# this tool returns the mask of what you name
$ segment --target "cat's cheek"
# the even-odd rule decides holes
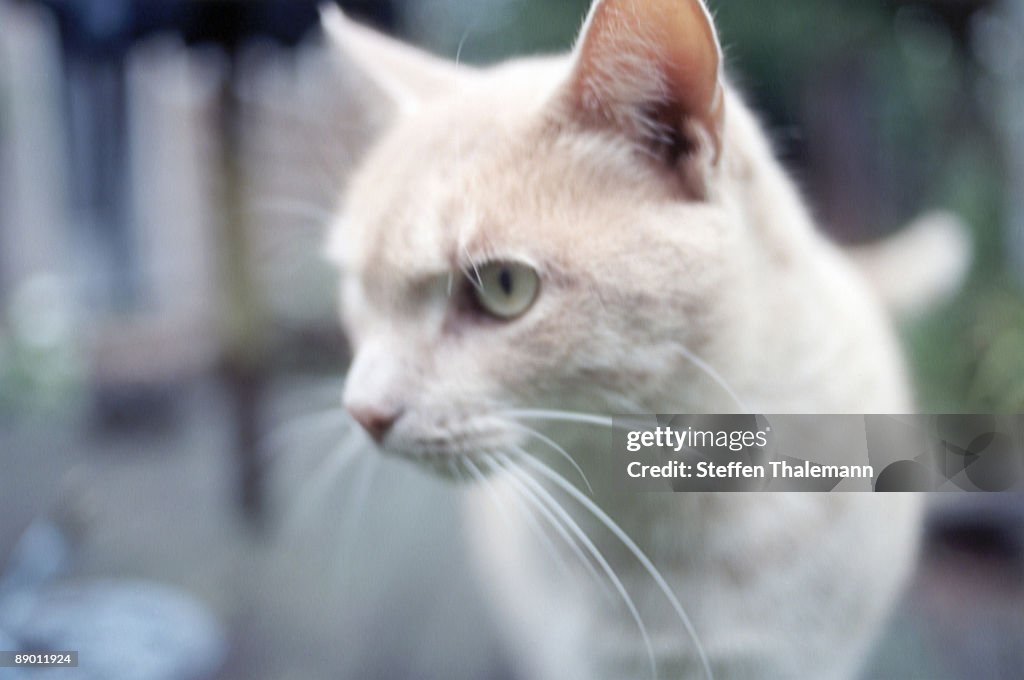
[[[339,305],[338,314],[341,328],[348,342],[350,349],[354,352],[361,343],[361,331],[366,328],[368,321],[368,312],[366,303],[359,287],[350,277],[344,275],[339,290]]]

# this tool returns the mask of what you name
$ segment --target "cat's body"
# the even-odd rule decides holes
[[[914,499],[873,499],[859,495],[826,498],[782,493],[771,497],[693,494],[645,501],[642,511],[602,504],[657,563],[679,596],[710,659],[715,678],[738,679],[803,678],[853,678],[861,668],[906,575],[916,541]],[[523,678],[567,679],[648,678],[644,645],[628,612],[581,568],[567,579],[524,525],[512,532],[490,498],[481,498],[467,508],[483,577],[511,645],[511,656]],[[643,568],[595,525],[589,529],[601,550],[613,556],[616,570],[635,597],[654,640],[661,678],[704,678],[696,647]],[[513,507],[514,492],[501,495]]]
[[[572,507],[559,488],[513,460],[517,446],[548,454],[552,449],[521,428],[528,425],[568,449],[589,474],[590,443],[608,435],[592,423],[519,420],[508,408],[598,414],[626,412],[899,413],[914,411],[904,370],[886,313],[842,254],[821,237],[752,115],[719,72],[717,41],[701,5],[691,0],[606,0],[598,5],[573,56],[517,62],[484,72],[455,73],[423,58],[332,17],[336,37],[370,73],[404,114],[372,149],[348,190],[346,225],[334,237],[344,276],[343,309],[357,352],[345,395],[348,408],[392,453],[488,478],[467,495],[466,516],[480,571],[520,672],[527,680],[642,678],[649,674],[643,636],[615,589],[602,586],[548,526],[565,569],[559,568],[533,529],[546,525],[545,491]],[[717,678],[850,678],[855,674],[913,562],[919,506],[912,497],[857,494],[621,494],[611,479],[593,478],[594,499],[656,564],[687,611]],[[648,572],[600,522],[582,512],[576,519],[635,601],[654,645],[660,678],[703,677],[696,644]],[[494,262],[523,262],[542,282],[535,303],[510,318],[490,318],[466,306],[482,267]]]

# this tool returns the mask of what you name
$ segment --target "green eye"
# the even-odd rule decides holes
[[[521,263],[497,261],[477,267],[475,271],[470,271],[472,291],[481,307],[490,314],[500,319],[508,320],[520,316],[528,310],[538,295],[540,285],[539,274],[531,267]]]

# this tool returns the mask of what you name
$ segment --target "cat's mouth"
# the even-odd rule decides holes
[[[457,423],[450,420],[442,420],[432,423],[422,423],[412,419],[399,421],[385,439],[380,442],[379,451],[385,455],[394,456],[414,463],[448,478],[460,478],[456,471],[472,470],[473,466],[484,469],[486,461],[496,455],[511,453],[521,445],[524,435],[510,422],[497,416],[478,416]]]
[[[543,467],[542,460],[550,454],[556,459],[561,458],[590,486],[579,464],[566,447],[572,448],[572,434],[582,427],[586,432],[597,426],[608,427],[609,418],[590,414],[553,411],[508,411],[474,416],[461,421],[445,419],[429,423],[412,419],[400,421],[378,447],[381,453],[411,462],[427,472],[456,483],[484,483],[491,474],[517,470],[524,460]],[[531,418],[556,422],[554,427],[536,427],[536,423],[525,424]]]

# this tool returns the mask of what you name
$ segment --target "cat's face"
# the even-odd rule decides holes
[[[514,411],[548,409],[610,413],[685,407],[679,384],[694,372],[685,350],[702,352],[714,343],[739,236],[736,218],[713,193],[720,128],[701,126],[653,60],[643,73],[657,81],[642,90],[632,70],[614,71],[623,59],[621,35],[603,45],[618,16],[603,17],[597,10],[574,61],[537,61],[484,73],[454,74],[445,92],[403,114],[369,154],[348,188],[345,224],[335,236],[342,275],[342,316],[355,356],[345,390],[345,405],[388,451],[420,460],[506,450],[525,438]],[[656,110],[677,124],[641,118]],[[718,83],[717,60],[710,77]]]

